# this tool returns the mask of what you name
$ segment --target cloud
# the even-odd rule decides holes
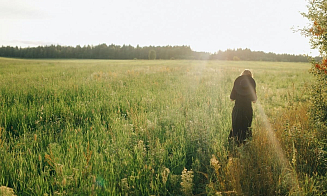
[[[12,40],[11,42],[10,40],[10,45],[19,46],[25,47],[30,46],[40,46],[51,45],[55,45],[59,43],[48,42],[40,41],[36,41],[20,40]]]
[[[47,15],[47,14],[41,10],[35,7],[30,7],[32,6],[22,3],[24,2],[19,2],[14,0],[10,1],[8,1],[4,0],[6,1],[0,3],[0,19],[42,19],[48,16]]]

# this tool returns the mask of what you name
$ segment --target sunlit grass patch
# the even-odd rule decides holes
[[[310,75],[305,71],[310,65],[299,63],[286,63],[210,61],[159,61],[55,60],[19,60],[0,58],[0,80],[2,84],[0,88],[0,160],[0,184],[12,188],[18,194],[42,195],[46,194],[113,195],[167,195],[214,194],[219,193],[224,195],[274,193],[285,194],[292,191],[294,186],[286,180],[293,171],[282,165],[266,135],[264,123],[258,110],[259,104],[255,105],[254,139],[247,146],[236,150],[237,157],[230,159],[230,149],[227,139],[231,126],[231,113],[233,105],[229,96],[234,80],[246,67],[252,70],[256,81],[258,98],[269,123],[281,122],[280,114],[288,108],[290,101],[304,103],[307,98],[305,91],[310,80]],[[293,147],[281,142],[287,161]],[[279,131],[281,125],[276,134],[279,139],[286,135]],[[296,157],[298,165],[300,157]],[[249,176],[253,181],[248,181]]]

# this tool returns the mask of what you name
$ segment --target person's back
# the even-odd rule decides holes
[[[234,101],[235,99],[235,105],[233,109],[232,116],[232,129],[230,133],[229,138],[234,138],[237,143],[244,143],[244,140],[248,138],[248,137],[252,137],[252,133],[249,127],[251,127],[253,114],[252,106],[252,102],[255,102],[257,99],[256,92],[255,87],[256,89],[256,84],[253,78],[252,79],[252,74],[249,70],[245,70],[235,81],[230,97]]]

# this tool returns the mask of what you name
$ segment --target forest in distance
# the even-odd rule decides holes
[[[77,47],[56,45],[44,46],[21,48],[22,47],[2,46],[0,49],[0,56],[3,57],[22,58],[41,59],[50,59],[54,58],[61,59],[115,59],[119,60],[130,59],[150,59],[150,52],[152,51],[151,59],[173,60],[174,59],[205,60],[232,60],[236,61],[240,60],[245,61],[261,61],[284,62],[308,62],[308,55],[280,54],[276,54],[271,52],[267,53],[262,51],[252,51],[249,49],[228,49],[224,51],[219,50],[219,51],[215,53],[201,52],[193,51],[190,46],[148,46],[140,47],[138,44],[136,47],[129,45],[124,45],[122,46],[113,44],[109,45],[104,43],[94,46],[87,45],[82,47],[79,45],[75,46]],[[320,60],[318,56],[315,60]]]

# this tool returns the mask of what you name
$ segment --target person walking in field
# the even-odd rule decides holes
[[[250,70],[246,69],[241,74],[234,82],[234,86],[230,95],[230,99],[235,102],[232,113],[232,130],[230,131],[229,138],[230,140],[234,140],[236,144],[241,145],[239,144],[244,144],[246,139],[252,137],[252,132],[250,127],[251,127],[253,115],[252,102],[256,102],[257,98],[256,93],[256,83],[254,79]]]

